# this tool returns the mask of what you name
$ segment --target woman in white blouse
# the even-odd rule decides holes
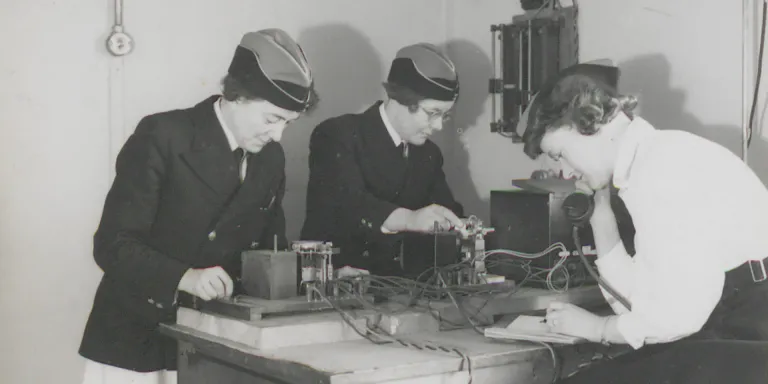
[[[559,162],[565,176],[575,177],[581,189],[594,194],[595,208],[590,220],[598,254],[598,272],[627,305],[603,288],[603,293],[616,314],[602,317],[570,304],[554,303],[547,311],[547,322],[553,331],[581,337],[594,342],[629,344],[635,351],[614,360],[599,363],[567,379],[567,383],[768,383],[768,282],[765,275],[768,253],[768,191],[748,166],[724,147],[673,127],[661,132],[633,113],[637,100],[617,94],[618,68],[600,64],[580,64],[566,69],[542,87],[526,113],[524,140],[526,153],[533,159],[543,154]],[[629,255],[620,240],[615,217],[609,202],[611,183],[616,188],[631,215],[636,231],[634,256]]]

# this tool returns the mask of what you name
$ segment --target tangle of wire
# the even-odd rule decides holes
[[[549,254],[556,250],[560,251],[560,256],[556,263],[550,268],[531,267],[529,262],[523,263],[522,268],[530,274],[532,279],[536,281],[541,281],[541,274],[547,273],[544,282],[549,290],[560,293],[568,291],[571,279],[570,273],[565,266],[569,252],[563,243],[558,242],[551,245],[543,251],[533,254],[509,250],[500,249],[487,251],[485,254],[486,258],[495,255],[505,255],[530,260],[540,258]],[[495,260],[491,262],[486,262],[489,268],[500,265],[508,264],[508,260]],[[562,273],[563,277],[562,279],[564,286],[560,287],[557,286],[555,280],[557,273]]]
[[[569,253],[565,245],[559,242],[538,253],[528,253],[503,249],[488,250],[484,254],[486,267],[490,269],[498,267],[518,267],[525,272],[525,277],[512,287],[501,284],[491,284],[463,285],[449,284],[446,277],[469,267],[474,260],[466,260],[455,264],[439,267],[431,267],[414,279],[396,276],[387,276],[365,275],[338,279],[337,284],[343,296],[356,298],[363,308],[375,311],[378,319],[373,325],[367,316],[364,331],[355,325],[352,316],[337,305],[318,289],[313,287],[314,291],[335,310],[339,313],[342,318],[357,334],[375,344],[397,343],[404,346],[422,350],[430,350],[456,354],[462,358],[461,371],[466,361],[471,383],[471,361],[466,354],[453,347],[448,347],[432,344],[420,344],[393,336],[378,326],[381,314],[391,315],[409,310],[422,310],[433,316],[439,323],[442,329],[447,324],[450,330],[464,328],[468,325],[478,334],[484,335],[483,327],[493,325],[493,319],[481,318],[482,309],[492,300],[512,294],[529,282],[545,283],[548,289],[557,292],[562,292],[569,289],[571,277],[565,265]],[[447,297],[463,318],[464,324],[452,322],[440,317],[440,313],[431,306],[432,301],[444,301]],[[390,298],[399,296],[405,299],[399,303],[401,308],[392,308],[392,301],[388,307],[373,304],[362,292]],[[560,256],[555,264],[550,268],[531,266],[532,261],[550,254],[557,251]],[[470,296],[476,298],[482,296],[487,298],[476,308],[467,308],[466,300],[459,300]],[[539,343],[549,350],[556,373],[559,363],[553,347],[547,343]],[[557,273],[563,273],[563,286],[558,287],[554,281]],[[352,288],[361,282],[365,288],[360,291]]]
[[[482,326],[492,325],[493,319],[480,318],[482,311],[491,300],[512,294],[529,282],[546,284],[547,288],[555,292],[563,292],[569,289],[571,277],[565,265],[567,251],[563,243],[556,243],[542,251],[534,254],[501,249],[486,251],[484,257],[488,269],[510,267],[520,268],[526,276],[513,286],[501,284],[486,284],[482,281],[477,285],[463,285],[449,284],[446,278],[469,267],[471,260],[441,267],[431,267],[414,279],[396,276],[386,276],[366,275],[339,279],[337,283],[340,290],[348,297],[354,297],[365,308],[389,315],[400,313],[406,310],[423,310],[437,319],[443,330],[461,328],[470,325],[478,334],[483,334]],[[430,304],[434,301],[442,301],[449,298],[464,319],[464,324],[452,322],[440,317],[439,311],[434,310]],[[389,298],[400,297],[400,301],[391,302],[389,307],[375,306],[361,293],[353,289],[353,281],[362,282],[366,292],[376,297],[385,297]],[[555,251],[560,251],[561,256],[550,269],[530,265],[532,260],[548,255]],[[457,299],[470,296],[481,303],[475,308],[465,308],[467,301]],[[557,285],[555,279],[558,273],[562,274],[562,286]],[[344,280],[351,282],[345,288]],[[394,308],[398,303],[401,308]],[[486,297],[484,301],[478,298]]]
[[[426,350],[455,354],[462,359],[459,367],[459,371],[464,371],[465,363],[469,378],[467,384],[472,384],[472,363],[469,354],[468,354],[453,346],[445,346],[434,343],[419,343],[405,339],[400,337],[396,337],[380,327],[376,324],[371,324],[369,318],[365,318],[366,323],[365,330],[360,330],[351,315],[337,305],[324,294],[321,290],[316,287],[311,288],[322,300],[328,304],[340,315],[344,322],[363,338],[377,345],[397,343],[405,347],[413,348],[421,351]]]

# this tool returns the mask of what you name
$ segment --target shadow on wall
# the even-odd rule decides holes
[[[381,86],[382,66],[380,56],[366,35],[346,24],[328,24],[305,29],[299,35],[297,40],[303,49],[311,68],[320,100],[317,108],[308,115],[301,118],[285,130],[282,141],[286,154],[287,183],[284,206],[287,223],[287,235],[289,239],[297,239],[305,217],[306,193],[309,171],[308,164],[309,140],[312,130],[325,119],[347,113],[356,113],[366,108],[380,98],[383,91]]]
[[[678,129],[693,133],[722,145],[730,150],[736,155],[741,157],[742,149],[741,130],[739,126],[716,125],[705,125],[691,113],[685,110],[685,91],[673,88],[670,81],[671,71],[671,64],[663,55],[659,54],[641,56],[619,63],[621,74],[620,88],[622,93],[630,94],[638,96],[640,115],[656,127],[660,129]],[[768,185],[768,142],[756,136],[752,141],[749,152],[749,164],[764,183]]]
[[[469,154],[463,143],[462,135],[471,129],[475,129],[479,118],[484,113],[486,101],[489,95],[487,85],[492,73],[492,63],[481,47],[471,41],[458,39],[449,41],[441,47],[455,64],[459,76],[460,86],[460,95],[454,108],[452,121],[445,125],[443,130],[434,134],[432,138],[443,150],[444,159],[444,169],[449,184],[455,197],[464,207],[465,215],[473,214],[489,222],[489,211],[488,202],[483,200],[478,194],[470,172],[469,163]]]

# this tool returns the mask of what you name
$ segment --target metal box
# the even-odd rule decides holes
[[[246,294],[253,297],[271,300],[284,299],[298,296],[297,287],[297,256],[294,251],[254,250],[242,252],[242,267],[241,284]]]
[[[490,204],[491,212],[491,226],[495,228],[495,232],[489,234],[487,240],[488,250],[503,249],[528,253],[542,252],[554,243],[562,243],[570,254],[565,265],[570,275],[569,286],[595,283],[587,272],[578,256],[572,234],[572,227],[562,211],[562,203],[569,193],[525,190],[498,190],[491,192]],[[633,239],[634,229],[628,213],[619,199],[611,199],[622,239],[630,255],[634,253]],[[587,225],[579,230],[580,242],[590,263],[594,263],[596,255],[591,226]],[[539,268],[552,268],[560,257],[557,250],[548,255],[532,260],[530,265]],[[506,266],[491,272],[505,275],[519,282],[528,274],[519,267]],[[552,278],[556,286],[563,286],[565,274],[555,273]]]
[[[578,57],[577,11],[573,6],[553,9],[548,7],[527,12],[513,17],[510,24],[491,25],[492,41],[491,47],[494,73],[489,85],[489,91],[493,97],[491,115],[491,131],[511,133],[514,141],[519,141],[523,132],[515,132],[515,128],[533,96],[548,79],[556,75],[561,70],[579,62]],[[501,117],[496,114],[496,96],[500,97]],[[495,69],[497,66],[502,70],[497,79]],[[500,46],[497,56],[497,41]]]

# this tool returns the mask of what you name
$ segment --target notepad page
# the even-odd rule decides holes
[[[494,327],[486,328],[484,332],[486,337],[498,339],[535,341],[569,344],[573,344],[584,340],[578,337],[560,334],[551,332],[544,321],[545,317],[535,316],[520,315],[506,327]]]

